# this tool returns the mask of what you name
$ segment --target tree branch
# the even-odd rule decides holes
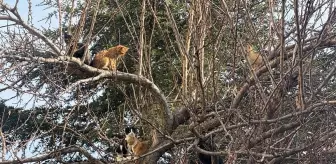
[[[255,83],[253,82],[255,82],[253,78],[250,78],[241,88],[237,95],[232,102],[231,107],[232,108],[236,108],[238,107],[241,100],[242,100],[243,96],[248,90],[249,87]],[[311,44],[303,48],[302,53],[313,50],[314,49],[322,49],[326,47],[324,46],[329,46],[334,45],[336,44],[336,40],[334,35],[332,38],[329,38],[321,42],[316,45]],[[292,46],[288,46],[286,49],[285,59],[289,58],[293,53],[293,52],[288,49],[293,48],[294,48],[293,44]],[[281,59],[277,58],[271,62],[270,63],[271,68],[273,68],[275,67],[279,64],[280,60]],[[256,73],[257,76],[259,76],[267,71],[267,69],[264,65],[263,67],[259,69]],[[275,49],[271,54],[276,52],[276,55],[274,56],[279,56],[280,54],[278,51],[277,53]],[[313,40],[316,40],[317,38],[318,37],[314,37]],[[308,39],[306,40],[311,40],[309,39]]]
[[[12,21],[22,26],[31,33],[31,34],[36,36],[44,41],[54,52],[56,54],[59,56],[61,55],[59,48],[54,45],[56,44],[53,44],[51,40],[50,40],[44,35],[32,27],[22,21],[19,20],[9,16],[0,16],[0,20],[7,20]]]
[[[34,157],[23,159],[18,160],[6,161],[0,162],[0,164],[5,164],[22,163],[34,162],[43,161],[49,159],[51,159],[60,154],[64,154],[78,152],[82,154],[86,157],[88,158],[91,163],[99,164],[103,164],[104,163],[96,159],[90,154],[85,150],[79,147],[75,146],[71,146],[71,147],[64,148],[56,151],[47,153],[47,154],[36,157]]]
[[[161,102],[163,104],[166,116],[165,119],[167,127],[167,131],[170,133],[172,132],[173,120],[173,116],[168,104],[167,100],[163,93],[153,82],[142,76],[135,75],[133,74],[116,71],[116,73],[114,73],[110,71],[102,70],[83,64],[79,59],[70,57],[68,56],[60,56],[57,58],[53,58],[31,57],[22,57],[18,56],[8,55],[4,54],[6,55],[0,55],[0,58],[9,58],[18,60],[23,61],[33,61],[45,63],[49,63],[70,64],[75,64],[85,71],[96,74],[100,74],[96,77],[89,79],[80,80],[74,83],[71,87],[75,87],[75,85],[78,85],[84,82],[92,81],[96,81],[105,78],[109,78],[113,79],[117,81],[121,81],[128,82],[140,85],[149,89],[156,95]]]

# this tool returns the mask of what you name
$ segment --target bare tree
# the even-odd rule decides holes
[[[121,88],[126,99],[118,108],[131,108],[132,115],[141,120],[141,125],[158,132],[158,144],[153,145],[147,153],[139,157],[124,162],[132,162],[141,158],[141,163],[156,163],[166,151],[172,155],[171,163],[191,163],[206,156],[213,162],[222,163],[327,163],[335,160],[335,84],[335,80],[336,8],[333,1],[296,0],[291,1],[208,1],[197,0],[187,1],[115,1],[111,2],[85,1],[78,15],[79,20],[74,32],[72,46],[79,42],[79,37],[86,31],[85,42],[87,58],[89,53],[87,48],[95,36],[104,37],[101,34],[116,13],[122,14],[123,27],[128,31],[130,45],[138,55],[137,73],[113,72],[94,68],[84,63],[84,59],[78,59],[70,56],[76,49],[68,51],[71,45],[64,49],[62,38],[62,28],[58,29],[58,34],[53,37],[37,29],[30,23],[24,21],[17,8],[18,0],[13,7],[2,2],[0,20],[9,22],[1,31],[0,82],[4,87],[0,91],[13,90],[17,92],[16,98],[25,94],[31,94],[37,99],[47,101],[46,110],[28,110],[22,118],[18,118],[21,126],[9,132],[6,123],[12,115],[21,116],[18,109],[3,109],[0,135],[2,151],[2,163],[54,162],[67,163],[67,158],[76,153],[81,154],[80,162],[95,163],[110,163],[115,160],[102,158],[112,153],[103,146],[116,144],[118,139],[109,137],[107,130],[119,127],[120,122],[115,114],[110,110],[101,111],[110,118],[100,118],[90,100],[94,98],[98,89],[113,85]],[[52,147],[33,157],[21,156],[17,153],[47,135]],[[172,87],[164,84],[173,81],[162,74],[156,73],[154,68],[164,67],[163,70],[174,67],[175,62],[179,71],[169,71],[181,75],[181,81]],[[262,64],[257,67],[247,61],[251,54],[246,45],[253,45],[255,53],[262,59]],[[36,127],[36,131],[15,141],[11,136],[30,126]],[[118,11],[112,11],[108,19],[99,15],[104,8],[109,9],[113,4]],[[61,2],[56,1],[60,27],[63,22]],[[76,105],[69,105],[66,96],[77,93]],[[132,11],[123,9],[135,3],[138,16],[132,17]],[[69,21],[72,23],[75,1],[65,1],[72,4]],[[67,138],[75,138],[85,143],[80,145]],[[168,61],[169,67],[163,66],[162,61]],[[6,154],[12,154],[10,161],[5,158]],[[65,111],[62,107],[67,105],[71,106]],[[120,112],[123,120],[126,114]],[[161,56],[154,61],[155,55]],[[99,22],[107,23],[102,26]],[[166,54],[173,54],[174,58]]]

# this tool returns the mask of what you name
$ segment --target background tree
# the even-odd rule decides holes
[[[159,143],[151,148],[143,157],[142,163],[200,163],[207,159],[219,163],[307,163],[330,163],[335,161],[335,98],[334,87],[336,30],[335,32],[336,14],[334,1],[319,1],[313,0],[295,1],[209,1],[201,0],[179,1],[146,0],[84,1],[41,1],[41,5],[56,10],[45,18],[57,17],[59,29],[34,29],[31,13],[32,3],[28,5],[28,20],[19,14],[17,6],[19,0],[11,6],[1,1],[0,20],[8,24],[1,29],[0,75],[1,91],[12,90],[17,92],[16,98],[28,93],[34,97],[33,101],[45,101],[44,105],[25,109],[6,106],[4,100],[0,107],[1,125],[1,164],[18,162],[65,163],[111,163],[115,161],[115,150],[124,136],[124,127],[134,126],[140,129],[141,139],[151,139],[151,130],[155,129],[158,133]],[[86,57],[101,50],[120,44],[127,45],[131,49],[120,63],[116,73],[97,69],[85,64],[83,59],[71,58],[71,45],[64,45],[63,31],[70,32],[73,36],[71,44],[84,43],[87,50]],[[262,61],[262,65],[257,67],[247,61],[250,54],[246,46],[251,44]]]

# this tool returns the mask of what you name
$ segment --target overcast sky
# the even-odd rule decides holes
[[[55,10],[56,9],[48,9],[47,10],[45,6],[38,6],[39,3],[41,3],[41,0],[31,0],[33,4],[32,5],[32,22],[35,28],[39,29],[46,28],[56,29],[58,26],[58,21],[55,17],[50,20],[52,21],[46,22],[45,20],[41,21],[43,19],[51,12]],[[43,104],[40,102],[35,102],[36,104],[32,101],[31,100],[32,96],[27,94],[23,94],[25,95],[21,95],[17,98],[12,99],[6,102],[6,105],[8,105],[16,107],[23,107],[26,109],[28,109],[34,106],[34,105],[36,106]],[[28,12],[29,12],[27,0],[19,0],[18,7],[18,11],[24,21],[28,21]],[[16,95],[15,91],[7,90],[0,93],[0,99],[7,99],[12,97]],[[33,156],[32,152],[33,151],[29,149],[33,147],[28,147],[25,151],[26,156],[29,157]],[[10,6],[14,6],[16,0],[4,0],[4,3],[8,4]],[[0,25],[1,27],[11,23],[12,22],[2,21],[0,19]],[[7,153],[6,157],[7,159],[11,159],[12,157],[10,153]],[[5,86],[0,84],[0,89],[4,87]],[[18,155],[20,156],[23,153],[20,151]],[[6,28],[2,28],[1,30],[6,30]],[[34,142],[37,143],[38,141]]]
[[[52,18],[52,20],[47,22],[43,19],[47,17],[49,13],[55,10],[56,9],[47,9],[46,6],[41,6],[37,5],[40,4],[41,0],[32,0],[32,22],[35,28],[41,29],[44,28],[49,28],[56,29],[58,26],[58,18]],[[6,102],[6,105],[8,105],[16,107],[21,107],[25,106],[26,109],[31,108],[34,104],[34,101],[32,101],[27,104],[27,102],[31,100],[32,96],[27,94],[25,94],[21,97],[15,98],[10,100]],[[28,21],[28,15],[29,11],[28,4],[27,0],[19,0],[18,7],[18,11],[24,21]],[[8,99],[16,95],[17,94],[13,91],[7,90],[0,93],[0,99]],[[4,3],[8,4],[10,6],[14,6],[16,0],[4,0]],[[11,22],[4,21],[0,21],[0,25],[1,27],[6,25],[7,24],[11,24]],[[5,86],[0,84],[0,89],[4,87]],[[6,28],[2,28],[1,30],[6,30]],[[39,103],[38,103],[34,105],[36,105],[41,104]],[[23,100],[24,101],[19,101],[19,100]]]

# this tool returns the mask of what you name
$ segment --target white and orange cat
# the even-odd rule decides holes
[[[126,135],[125,139],[127,143],[128,147],[134,155],[138,157],[146,153],[150,147],[150,142],[148,141],[141,141],[136,137],[134,132],[130,132],[130,133]]]

